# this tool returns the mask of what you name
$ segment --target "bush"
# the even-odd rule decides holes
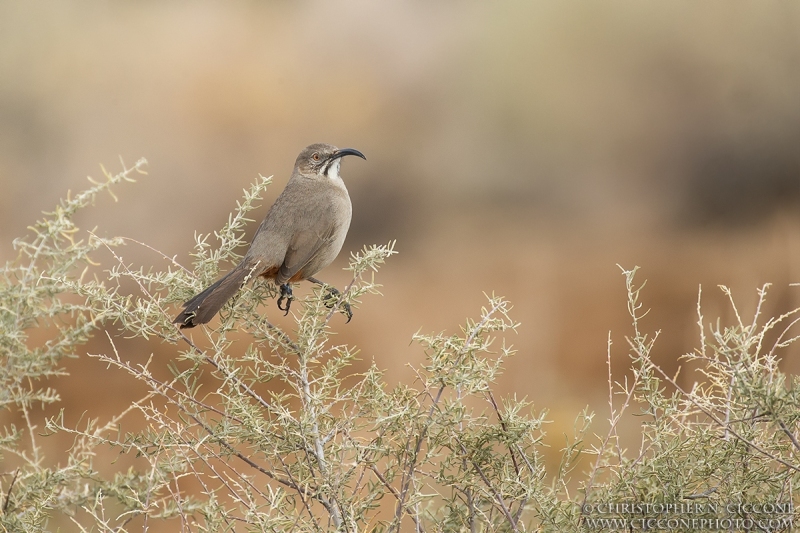
[[[339,306],[379,292],[373,275],[394,252],[394,244],[367,247],[350,258],[351,281],[333,308],[324,287],[295,304],[294,331],[285,331],[268,321],[262,310],[275,295],[274,286],[256,279],[225,307],[215,329],[200,329],[203,347],[192,341],[171,323],[175,304],[188,298],[217,278],[220,263],[237,261],[244,245],[243,228],[270,180],[262,177],[246,193],[211,247],[208,235],[198,237],[191,271],[165,255],[171,266],[163,271],[128,266],[114,250],[129,240],[80,233],[72,217],[99,194],[143,171],[144,160],[67,200],[32,227],[32,237],[14,241],[20,255],[3,267],[0,282],[0,399],[3,409],[0,525],[7,531],[43,531],[55,523],[82,531],[145,531],[163,521],[167,530],[204,531],[364,531],[563,531],[640,528],[636,520],[661,519],[649,529],[713,529],[711,521],[700,527],[680,520],[763,520],[749,529],[789,530],[794,516],[794,489],[800,480],[799,405],[795,379],[778,370],[779,354],[796,338],[790,333],[800,310],[764,321],[758,311],[748,323],[736,312],[736,324],[709,328],[700,314],[701,345],[683,358],[694,362],[702,379],[688,391],[649,358],[656,338],[638,330],[642,311],[634,270],[624,270],[634,331],[628,339],[632,376],[621,382],[612,382],[609,341],[609,429],[604,435],[589,435],[593,413],[580,413],[558,471],[547,472],[542,457],[545,415],[518,398],[496,399],[491,385],[511,351],[502,335],[517,328],[506,300],[492,295],[476,320],[467,320],[457,335],[415,335],[427,357],[414,382],[389,388],[375,364],[363,373],[354,373],[355,349],[332,343],[330,321]],[[47,378],[63,374],[62,358],[84,356],[81,347],[98,331],[108,335],[113,351],[91,356],[147,385],[147,395],[108,421],[88,420],[73,428],[62,415],[44,420],[36,406],[59,403],[58,392],[47,386]],[[119,335],[167,342],[176,352],[171,377],[157,376],[148,364],[136,365],[114,346]],[[618,437],[619,422],[636,410],[642,427],[638,449],[626,450]],[[93,465],[95,457],[114,453],[137,458],[136,468],[121,468],[105,477]],[[42,440],[58,432],[75,438],[64,460],[44,456]],[[109,271],[100,271],[92,258],[105,250],[117,261]],[[576,470],[588,456],[592,463],[587,473]],[[147,429],[121,431],[123,423]],[[126,422],[138,415],[146,424]]]

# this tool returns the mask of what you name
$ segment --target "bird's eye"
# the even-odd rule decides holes
[[[312,156],[313,160],[318,161],[320,160],[320,157],[318,153],[314,153]]]

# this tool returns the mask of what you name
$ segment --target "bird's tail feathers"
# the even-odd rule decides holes
[[[192,298],[184,304],[184,310],[177,316],[173,322],[179,324],[181,329],[188,328],[209,322],[229,299],[238,291],[251,273],[251,269],[242,262],[226,275]]]

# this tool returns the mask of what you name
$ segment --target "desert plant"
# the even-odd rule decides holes
[[[213,281],[223,264],[236,262],[245,243],[242,231],[270,179],[258,178],[210,245],[211,235],[198,236],[191,270],[162,253],[168,268],[135,267],[122,259],[117,249],[131,240],[79,233],[72,216],[101,193],[143,171],[144,160],[63,202],[32,228],[32,237],[14,241],[20,255],[3,267],[0,282],[0,397],[3,413],[0,523],[5,531],[43,531],[57,521],[81,531],[145,531],[165,522],[167,530],[198,531],[529,531],[564,531],[638,527],[636,520],[681,519],[684,515],[664,506],[691,502],[708,504],[689,518],[771,520],[769,530],[787,530],[795,511],[774,505],[792,504],[800,470],[796,380],[776,367],[781,352],[794,340],[791,331],[800,310],[761,323],[760,310],[749,324],[736,312],[737,324],[708,328],[700,315],[700,349],[683,357],[698,365],[701,381],[688,391],[649,357],[656,338],[640,331],[641,306],[633,270],[624,270],[634,333],[629,337],[632,377],[614,382],[609,362],[609,430],[605,435],[590,436],[593,413],[580,413],[558,471],[548,472],[542,459],[545,413],[516,398],[496,398],[491,386],[512,351],[504,335],[517,329],[508,301],[492,294],[476,319],[467,321],[456,334],[415,335],[426,356],[415,381],[390,388],[377,365],[355,372],[356,348],[333,343],[331,320],[343,302],[357,307],[361,299],[379,293],[374,273],[395,252],[394,243],[366,247],[350,259],[351,281],[335,303],[323,287],[295,304],[291,331],[276,327],[262,312],[276,291],[269,283],[254,279],[222,310],[217,326],[195,330],[190,337],[171,323],[175,305]],[[88,356],[145,384],[149,393],[110,420],[85,420],[69,426],[62,415],[43,420],[36,406],[60,401],[46,379],[62,373],[61,358]],[[160,375],[150,363],[137,364],[116,346],[121,335],[166,343],[175,353],[170,375]],[[618,434],[619,423],[634,411],[642,422],[639,449],[626,450]],[[40,441],[55,433],[74,437],[64,459],[45,457]],[[99,473],[94,458],[114,454],[139,458],[110,476]],[[85,354],[84,343],[97,332],[109,339],[108,353]],[[115,266],[103,272],[92,258],[101,253],[111,257]],[[772,503],[771,509],[728,508],[734,503]],[[592,460],[589,472],[579,471],[588,456]]]

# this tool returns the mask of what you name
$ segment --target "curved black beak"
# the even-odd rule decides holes
[[[337,150],[332,156],[331,160],[343,157],[347,155],[354,155],[366,160],[366,157],[359,151],[355,149],[349,148],[345,148]]]

